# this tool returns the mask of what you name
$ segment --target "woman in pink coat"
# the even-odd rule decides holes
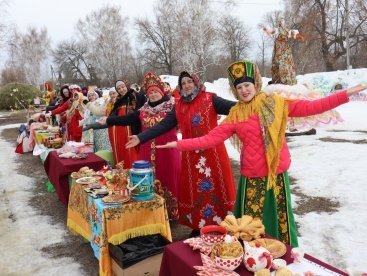
[[[296,228],[291,205],[288,171],[291,162],[290,155],[285,138],[285,130],[288,117],[303,117],[321,113],[348,102],[350,96],[367,88],[367,86],[356,86],[315,101],[299,100],[290,101],[276,94],[268,95],[261,92],[261,76],[256,65],[248,61],[239,61],[232,64],[228,69],[230,82],[234,96],[239,100],[237,104],[231,108],[229,115],[222,124],[210,131],[207,135],[197,138],[178,141],[169,143],[161,147],[177,147],[183,151],[211,148],[235,134],[239,137],[237,141],[241,143],[241,177],[237,192],[235,215],[240,218],[243,214],[262,219],[266,233],[292,246],[298,246]]]

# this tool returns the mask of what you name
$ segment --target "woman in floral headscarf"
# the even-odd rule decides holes
[[[261,218],[264,225],[266,233],[292,246],[298,246],[296,227],[291,207],[289,180],[287,172],[290,166],[290,156],[285,137],[285,132],[288,115],[294,117],[307,116],[320,113],[348,102],[350,96],[367,88],[367,86],[356,86],[324,98],[314,101],[300,100],[290,101],[276,94],[268,95],[261,91],[261,76],[256,65],[248,61],[239,61],[232,64],[228,69],[229,76],[233,94],[240,101],[232,107],[227,117],[220,126],[213,129],[209,134],[199,138],[182,140],[168,144],[162,148],[178,147],[184,153],[189,150],[213,148],[234,134],[238,135],[239,139],[236,139],[241,149],[241,177],[237,192],[235,214],[238,218],[245,214],[257,218]]]
[[[235,196],[235,187],[229,158],[224,144],[222,143],[211,149],[183,152],[181,158],[181,173],[179,191],[179,222],[192,228],[192,236],[199,234],[199,229],[205,225],[216,224],[222,220],[229,213],[233,211]],[[197,75],[183,71],[179,77],[178,84],[180,91],[181,97],[175,105],[175,107],[160,123],[138,135],[132,137],[127,146],[135,146],[140,143],[144,143],[164,133],[173,129],[178,125],[182,133],[183,138],[188,138],[199,137],[206,134],[217,125],[217,115],[222,114],[227,115],[230,108],[236,103],[221,98],[210,92],[205,92],[205,87],[200,80]]]

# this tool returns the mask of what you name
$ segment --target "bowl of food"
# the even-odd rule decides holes
[[[203,241],[208,244],[211,244],[223,242],[227,232],[226,228],[223,227],[218,225],[207,225],[209,226],[204,226],[200,231],[200,236]]]
[[[217,267],[222,269],[225,270],[232,271],[236,269],[242,263],[244,251],[242,246],[240,242],[238,241],[233,241],[229,242],[228,241],[221,243],[217,243],[213,246],[212,253],[211,253],[214,258],[214,262]]]

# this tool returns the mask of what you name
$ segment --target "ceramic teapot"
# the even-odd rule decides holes
[[[244,263],[246,267],[249,271],[255,272],[261,269],[267,268],[268,269],[272,266],[273,257],[269,251],[263,247],[262,247],[258,244],[254,247],[251,246],[248,242],[244,242],[245,253],[244,256]]]

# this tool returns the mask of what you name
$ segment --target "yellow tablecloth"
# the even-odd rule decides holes
[[[131,201],[118,206],[105,206],[100,199],[93,199],[90,197],[88,203],[88,194],[84,191],[84,187],[72,181],[69,199],[67,225],[72,232],[79,234],[91,242],[92,248],[99,247],[99,265],[100,275],[111,275],[111,262],[108,247],[108,242],[117,245],[125,241],[130,238],[153,234],[160,234],[172,242],[171,230],[170,229],[168,215],[164,199],[156,194],[155,199],[148,201]],[[100,224],[100,234],[96,236],[92,229],[96,224]],[[97,214],[99,209],[102,213],[101,217]]]
[[[70,189],[69,200],[68,204],[67,225],[71,231],[82,236],[89,241],[91,240],[91,233],[90,215],[88,207],[88,194],[84,190],[85,186],[76,184],[73,180]]]

